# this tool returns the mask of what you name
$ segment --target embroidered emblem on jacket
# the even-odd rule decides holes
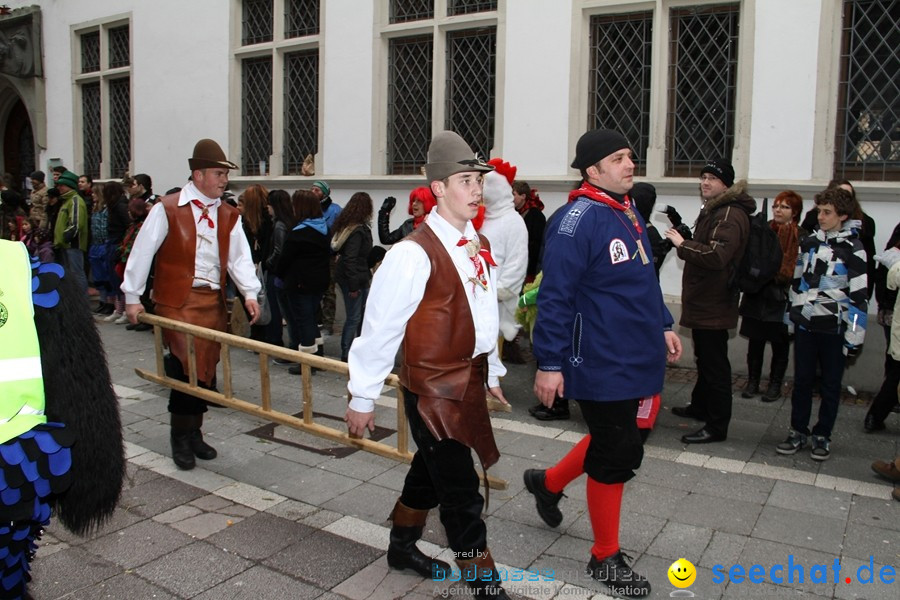
[[[611,240],[609,247],[609,253],[612,264],[616,264],[630,260],[629,259],[627,248],[624,242],[620,238],[615,238]]]

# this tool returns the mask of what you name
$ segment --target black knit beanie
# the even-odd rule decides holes
[[[630,148],[629,143],[623,135],[615,131],[607,129],[597,129],[588,132],[581,136],[576,146],[576,155],[571,165],[575,169],[584,170],[613,153],[624,148]]]

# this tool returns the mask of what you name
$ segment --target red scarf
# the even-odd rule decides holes
[[[518,210],[519,214],[523,216],[530,210],[534,208],[540,211],[544,211],[544,205],[537,194],[535,189],[531,189],[522,206]]]
[[[577,189],[570,191],[568,200],[570,203],[580,197],[587,197],[592,200],[605,204],[612,208],[623,212],[628,211],[631,207],[631,201],[627,194],[625,195],[624,202],[620,202],[611,197],[608,193],[586,181],[582,181],[582,185]],[[642,233],[642,228],[635,218],[632,221],[638,233]]]

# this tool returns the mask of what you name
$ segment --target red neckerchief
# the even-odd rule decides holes
[[[534,189],[532,189],[530,194],[526,198],[522,206],[518,211],[520,215],[524,216],[528,211],[534,208],[540,211],[544,211],[544,204],[536,194]]]
[[[483,258],[489,265],[496,267],[496,264],[489,251],[481,246],[480,239],[477,236],[471,240],[463,237],[457,242],[457,246],[461,247],[465,246],[469,257],[475,268],[477,281],[481,285],[483,289],[487,290],[487,281],[483,265],[479,257]]]
[[[633,217],[633,211],[631,211],[631,203],[630,198],[626,195],[623,203],[618,201],[613,198],[603,190],[585,181],[583,181],[581,186],[577,189],[570,191],[568,201],[572,202],[578,198],[583,196],[595,201],[603,203],[612,208],[626,213],[629,217],[638,233],[642,233],[642,228],[636,218]]]
[[[190,201],[193,205],[201,209],[202,213],[198,220],[198,224],[205,219],[208,223],[208,225],[211,229],[215,229],[215,225],[209,214],[209,208],[213,207],[214,203],[207,205],[203,204],[200,200],[194,199]]]

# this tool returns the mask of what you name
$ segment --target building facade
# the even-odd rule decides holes
[[[518,166],[518,175],[538,188],[550,211],[561,204],[579,175],[569,167],[578,137],[588,128],[609,127],[622,131],[633,144],[640,178],[656,185],[662,201],[675,206],[690,224],[698,212],[697,175],[708,157],[727,156],[758,200],[794,188],[811,207],[813,194],[834,177],[853,180],[865,210],[878,222],[876,242],[883,246],[900,212],[900,0],[312,0],[78,0],[38,0],[30,4],[15,2],[0,17],[0,159],[6,172],[23,182],[31,170],[61,164],[97,179],[120,178],[125,173],[150,173],[156,193],[183,183],[188,175],[186,160],[196,139],[215,138],[242,169],[232,179],[236,191],[254,182],[291,191],[325,178],[340,205],[358,190],[368,191],[378,204],[388,194],[402,198],[423,180],[419,174],[432,133],[447,128],[456,130],[484,157],[500,156]],[[680,262],[669,258],[662,272],[663,291],[674,299],[680,294]]]

